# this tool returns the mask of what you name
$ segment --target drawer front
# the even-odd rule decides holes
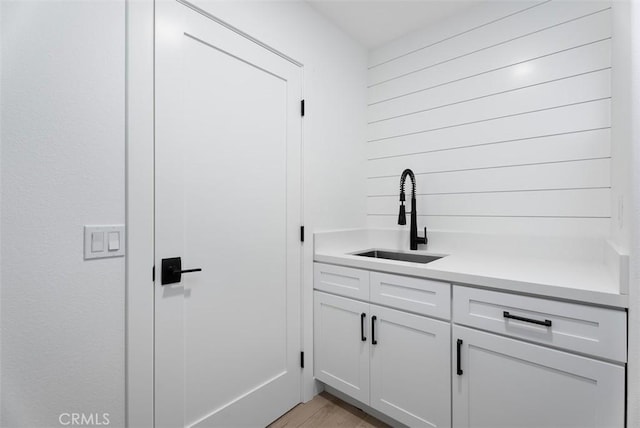
[[[314,287],[315,289],[348,297],[364,300],[369,300],[369,272],[364,270],[326,264],[318,263],[314,263]]]
[[[374,272],[370,273],[370,298],[371,302],[417,313],[449,320],[450,311],[451,284],[424,279]]]
[[[621,311],[518,295],[460,286],[454,286],[453,322],[535,342],[626,363],[626,313]]]

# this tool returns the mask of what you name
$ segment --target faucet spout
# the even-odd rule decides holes
[[[411,201],[410,233],[410,250],[417,250],[418,244],[422,244],[426,245],[428,241],[427,237],[426,226],[424,237],[419,237],[417,233],[417,217],[416,194],[416,182],[414,172],[410,169],[405,169],[401,175],[400,184],[400,208],[398,220],[398,225],[406,225],[406,215],[404,203],[405,201],[405,192],[404,188],[407,175],[411,180],[412,184]]]

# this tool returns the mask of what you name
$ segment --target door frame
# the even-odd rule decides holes
[[[154,175],[155,103],[155,2],[160,1],[177,1],[298,66],[301,71],[302,94],[305,86],[303,64],[224,21],[182,0],[125,0],[125,34],[126,38],[125,57],[125,175],[125,202],[127,233],[126,240],[125,365],[125,423],[127,427],[154,426],[154,287],[153,272],[155,252],[154,232],[155,188]],[[309,288],[305,267],[311,250],[308,244],[301,249],[301,297],[300,301],[301,319],[301,346],[304,350],[312,339],[308,331],[312,326],[306,321],[312,312],[310,293],[305,291]],[[314,386],[312,364],[305,364],[302,374],[301,395],[303,402],[311,399],[315,391]],[[301,129],[301,184],[301,220],[304,225],[305,215],[304,180],[304,144],[305,126],[302,120]]]

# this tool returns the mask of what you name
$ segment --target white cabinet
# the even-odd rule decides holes
[[[449,361],[450,351],[450,323],[350,299],[317,291],[314,294],[314,305],[315,375],[317,379],[405,424],[414,427],[445,427],[451,424]]]
[[[625,369],[620,366],[517,340],[454,325],[452,345],[453,420],[455,428],[478,427],[505,428],[553,428],[566,427],[595,428],[624,427]]]
[[[623,428],[625,411],[626,315],[625,311],[456,285],[431,280],[316,263],[314,293],[315,377],[321,381],[400,422],[412,427],[495,428]]]
[[[314,296],[314,373],[316,378],[354,398],[365,403],[369,403],[369,344],[366,337],[367,319],[369,304],[346,298],[315,291]]]
[[[626,314],[622,311],[460,286],[455,286],[453,296],[452,379],[454,428],[476,427],[543,428],[571,427],[594,428],[624,427],[625,367],[620,364],[601,361],[590,356],[621,362],[626,362]]]
[[[370,406],[411,427],[447,427],[451,425],[450,376],[450,323],[391,309],[371,304],[370,311],[376,318],[373,324],[375,330],[370,333],[376,344],[370,346],[370,368],[371,378]]]

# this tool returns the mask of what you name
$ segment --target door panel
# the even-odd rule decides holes
[[[350,299],[315,291],[314,296],[314,343],[315,359],[314,376],[319,380],[364,403],[369,404],[369,345],[368,338],[369,304]]]
[[[474,427],[509,428],[555,428],[566,427],[595,428],[622,427],[624,423],[624,368],[620,366],[458,326],[453,327],[453,404],[454,426],[458,428]],[[460,351],[462,375],[456,375],[457,338],[463,341]]]
[[[212,426],[265,425],[299,402],[299,329],[300,245],[297,239],[300,219],[300,68],[270,51],[177,2],[157,2],[156,81],[156,266],[160,266],[162,258],[182,256],[183,269],[197,267],[203,272],[184,274],[181,283],[162,286],[156,282],[156,423],[160,426]]]
[[[376,344],[371,344],[371,406],[403,423],[413,427],[447,427],[451,426],[450,363],[450,324],[428,318],[371,304],[371,313],[376,315],[375,336]]]

